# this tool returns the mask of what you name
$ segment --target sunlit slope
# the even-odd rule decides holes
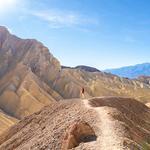
[[[10,127],[16,123],[17,123],[18,120],[5,114],[5,113],[0,110],[0,134],[1,134]]]
[[[43,106],[51,104],[56,102],[57,98],[60,98],[60,96],[43,82],[39,80],[39,78],[34,75],[30,70],[25,70],[27,69],[21,66],[23,65],[19,65],[15,70],[7,74],[0,83],[1,87],[0,89],[2,94],[1,93],[0,100],[0,108],[7,113],[19,119],[20,119],[41,109]]]

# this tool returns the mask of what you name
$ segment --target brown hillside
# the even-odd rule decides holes
[[[94,98],[87,100],[71,100],[59,102],[59,103],[52,106],[48,106],[36,113],[28,117],[27,117],[2,135],[0,138],[0,150],[9,150],[16,149],[14,150],[33,149],[45,149],[65,150],[73,148],[76,150],[81,150],[85,149],[92,150],[107,150],[140,149],[146,149],[150,148],[150,109],[143,104],[133,99],[126,98],[108,97],[101,98]]]
[[[0,109],[0,135],[2,133],[13,125],[18,122],[18,120],[14,118],[9,116],[2,111]]]

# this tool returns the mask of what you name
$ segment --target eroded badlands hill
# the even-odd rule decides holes
[[[44,106],[51,103],[63,98],[51,88],[50,84],[48,85],[45,83],[52,81],[54,77],[59,71],[60,66],[58,61],[50,54],[47,48],[40,43],[35,40],[23,40],[9,33],[6,28],[0,26],[0,108],[4,111],[10,115],[20,119],[27,115],[28,115],[40,109]]]
[[[54,78],[59,71],[60,66],[58,61],[49,53],[49,50],[40,43],[35,40],[24,40],[17,37],[13,35],[11,35],[5,27],[0,27],[0,109],[6,114],[13,117],[17,119],[21,119],[26,116],[31,114],[39,110],[43,107],[50,104],[55,102],[63,98],[56,91],[51,88],[50,83]],[[1,128],[4,127],[3,129],[7,128],[8,124],[12,125],[13,123],[11,119],[7,118],[7,126],[5,126],[5,121],[1,121]],[[3,113],[0,113],[0,117],[3,118]],[[1,129],[0,134],[3,130]],[[45,83],[49,83],[48,85]]]
[[[86,98],[98,96],[123,96],[133,97],[140,101],[144,103],[150,103],[150,85],[145,82],[137,80],[131,80],[98,71],[99,72],[92,72],[87,70],[92,69],[87,67],[83,69],[81,66],[76,68],[61,68],[61,65],[57,59],[49,52],[48,48],[41,43],[35,40],[31,39],[20,39],[14,35],[10,34],[6,28],[0,26],[0,108],[2,111],[0,117],[3,117],[4,114],[12,117],[15,119],[19,120],[39,110],[45,106],[50,105],[59,101],[63,99],[78,98],[80,97],[80,92],[83,87],[85,88],[85,96]],[[12,124],[11,118],[9,122],[11,122],[10,125]],[[0,130],[0,133],[4,130]]]
[[[113,150],[142,149],[146,149],[150,148],[150,109],[143,104],[133,99],[126,98],[112,97],[105,97],[101,98],[95,98],[82,100],[80,99],[64,101],[58,103],[44,108],[40,111],[28,117],[21,121],[15,126],[11,128],[0,137],[0,150],[11,150],[13,149],[17,150],[30,149],[35,150],[40,149],[49,150],[47,149],[60,150],[65,150],[73,148],[76,150]]]

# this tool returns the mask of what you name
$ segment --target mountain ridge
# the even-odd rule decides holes
[[[146,104],[150,102],[150,85],[146,81],[140,80],[130,80],[126,78],[122,78],[111,74],[102,72],[94,68],[86,66],[79,66],[75,68],[62,68],[61,63],[50,53],[48,48],[41,43],[36,40],[24,39],[19,38],[9,33],[9,32],[6,28],[0,27],[0,110],[2,110],[0,117],[4,119],[4,115],[7,121],[0,121],[3,127],[8,124],[8,128],[14,124],[19,120],[21,120],[30,115],[40,110],[44,107],[48,105],[52,106],[59,104],[59,102],[70,99],[76,99],[83,98],[81,91],[83,87],[85,91],[84,94],[84,98],[88,98],[106,96],[114,96],[127,97],[134,98]],[[12,123],[12,118],[18,120]],[[0,130],[0,134],[5,131],[4,130]]]
[[[150,76],[150,63],[146,62],[148,63],[144,63],[135,65],[127,66],[119,68],[109,69],[103,70],[106,72],[114,74],[122,77],[137,78],[140,76]]]

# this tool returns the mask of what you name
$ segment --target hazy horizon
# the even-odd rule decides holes
[[[118,0],[95,0],[91,2],[90,0],[78,0],[74,1],[64,0],[45,0],[41,1],[27,0],[6,0],[4,1],[0,0],[0,25],[5,26],[14,34],[22,38],[34,38],[40,41],[49,48],[50,52],[57,58],[58,58],[62,65],[74,67],[75,66],[82,65],[91,66],[103,70],[113,68],[117,68],[149,62],[150,51],[149,50],[150,45],[149,41],[150,23],[149,16],[150,12],[149,7],[150,2],[147,0],[143,2],[139,0],[135,1],[125,0],[120,1]]]

